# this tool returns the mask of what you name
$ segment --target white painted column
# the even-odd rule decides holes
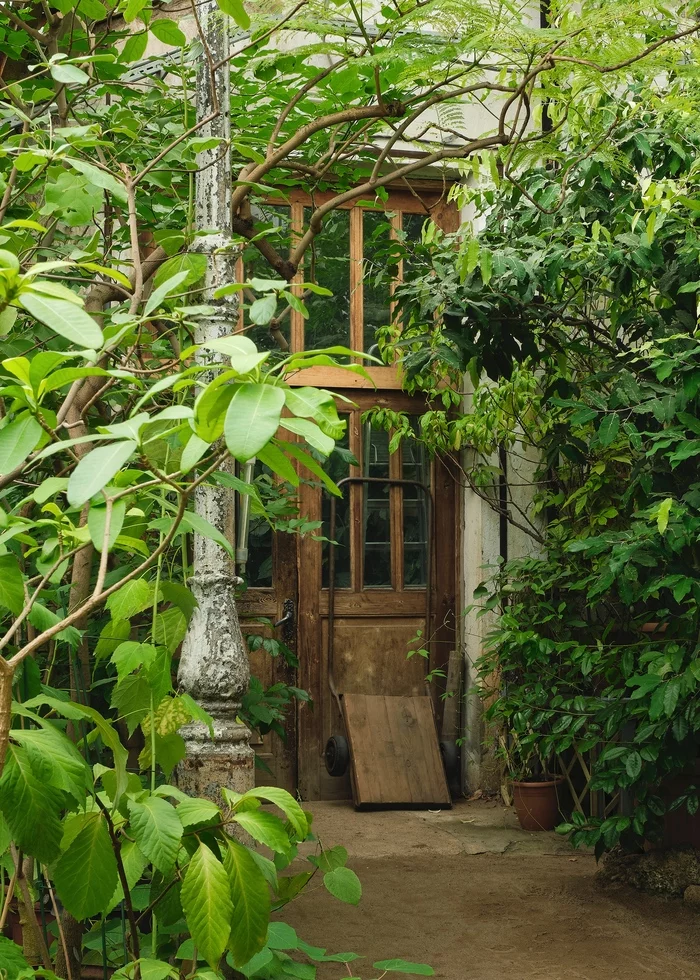
[[[242,696],[246,692],[250,678],[248,654],[239,624],[234,595],[236,580],[234,563],[213,540],[195,535],[193,575],[190,584],[198,602],[183,645],[178,678],[179,684],[209,712],[215,721],[213,742],[205,725],[196,722],[181,730],[187,746],[187,756],[178,769],[178,785],[188,793],[215,798],[223,786],[243,793],[254,785],[254,754],[250,744],[250,731],[237,720]],[[232,333],[237,321],[236,300],[213,300],[212,293],[218,286],[235,280],[235,252],[216,252],[231,242],[231,160],[222,145],[197,157],[202,168],[196,179],[196,229],[217,231],[197,239],[193,247],[207,255],[206,302],[216,307],[216,314],[200,320],[195,338],[198,343]],[[200,487],[195,495],[195,511],[221,531],[232,544],[235,540],[235,495],[222,487]],[[214,0],[205,0],[197,9],[214,64],[225,60],[230,52],[229,18],[223,15]],[[227,64],[216,73],[216,95],[222,112],[197,135],[230,139],[230,115],[229,69]],[[197,119],[211,115],[215,102],[211,89],[207,57],[202,55],[197,76]]]

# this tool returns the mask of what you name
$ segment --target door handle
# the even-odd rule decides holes
[[[291,630],[294,625],[295,619],[295,607],[294,600],[288,597],[283,604],[283,617],[273,624],[275,628],[277,628],[284,625],[284,633],[287,634]]]

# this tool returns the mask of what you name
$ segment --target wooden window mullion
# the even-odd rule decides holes
[[[354,206],[350,211],[350,348],[361,352],[364,347],[364,313],[362,280],[363,276],[363,209]]]
[[[290,314],[290,346],[291,352],[299,352],[304,350],[304,319],[299,312],[292,310]],[[303,233],[303,215],[304,209],[303,204],[297,202],[291,204],[291,239],[294,246]],[[303,264],[303,259],[292,283],[292,292],[296,295],[301,297],[303,292],[300,285],[304,281]]]
[[[392,581],[392,588],[397,591],[403,591],[403,491],[401,487],[392,487],[390,493],[390,526]],[[391,479],[400,479],[402,471],[401,462],[401,449],[389,455],[389,474]]]

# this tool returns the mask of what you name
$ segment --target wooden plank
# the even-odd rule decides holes
[[[402,387],[402,379],[398,367],[389,366],[387,367],[366,367],[367,372],[370,377],[369,381],[362,376],[351,372],[340,367],[311,367],[297,371],[286,376],[285,381],[292,386],[314,386],[327,387],[333,389],[369,389],[374,391],[375,387],[400,391]]]
[[[392,617],[425,617],[425,589],[412,589],[399,593],[386,587],[355,592],[346,589],[336,590],[334,604],[335,614],[338,618],[344,615]],[[320,597],[320,615],[328,615],[328,595],[326,589]]]
[[[400,804],[420,806],[434,805],[450,806],[451,802],[440,755],[431,700],[426,697],[405,697],[345,694],[342,703],[352,760],[354,796],[356,805],[391,805]]]
[[[395,619],[388,610],[384,619],[336,619],[334,629],[334,672],[337,689],[342,693],[417,696],[424,693],[424,677],[427,669],[425,661],[417,655],[407,660],[409,644],[418,629],[424,629],[424,618]],[[322,640],[326,651],[328,638],[328,622],[324,618]]]

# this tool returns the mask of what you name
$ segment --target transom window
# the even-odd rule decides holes
[[[392,289],[376,282],[378,272],[388,265],[392,240],[405,235],[408,240],[419,241],[424,221],[439,208],[441,215],[445,208],[444,197],[433,192],[419,198],[407,193],[389,195],[382,209],[361,203],[336,210],[326,216],[322,229],[307,252],[292,291],[301,296],[301,281],[312,280],[332,291],[332,296],[306,296],[305,301],[309,314],[308,319],[279,303],[276,313],[280,331],[291,351],[342,345],[366,353],[376,353],[377,330],[391,321]],[[264,224],[266,237],[282,255],[288,254],[291,244],[307,225],[312,208],[309,198],[299,192],[290,192],[288,204],[269,203],[258,207],[256,224]],[[240,278],[271,278],[270,266],[254,246],[248,246],[239,267]],[[260,349],[274,349],[277,345],[267,325],[255,326],[243,320],[242,326]],[[399,262],[398,279],[408,274]],[[314,198],[314,204],[324,203],[321,195]]]

